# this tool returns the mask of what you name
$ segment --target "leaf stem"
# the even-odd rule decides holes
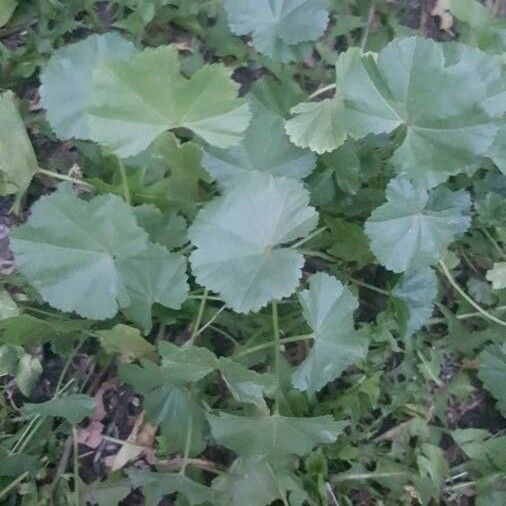
[[[493,237],[486,229],[482,228],[481,231],[496,249],[501,257],[501,258],[505,259],[506,257],[506,253],[496,240]]]
[[[203,294],[197,315],[195,322],[192,328],[192,333],[190,338],[188,342],[189,345],[193,345],[196,338],[198,334],[199,328],[200,327],[204,311],[207,299],[208,293],[207,288]]]
[[[41,168],[37,168],[36,174],[42,174],[46,176],[64,181],[72,182],[72,183],[81,185],[93,189],[94,187],[93,185],[83,180],[71,177],[67,175],[61,174]]]
[[[272,309],[273,331],[274,360],[274,370],[276,377],[278,380],[278,389],[276,393],[274,411],[275,409],[275,413],[279,413],[279,389],[281,362],[281,352],[280,348],[281,344],[280,342],[279,325],[278,310],[276,301],[272,301]]]
[[[187,428],[187,432],[184,451],[182,464],[180,469],[179,474],[185,475],[186,470],[188,463],[188,458],[190,453],[191,445],[191,440],[193,428],[193,413],[191,410],[188,420]]]
[[[483,313],[479,312],[471,312],[469,313],[465,313],[454,315],[457,320],[463,320],[475,317],[481,317]],[[432,318],[427,321],[425,325],[434,325],[448,322],[447,319],[443,317],[440,318]],[[506,305],[502,305],[494,308],[494,311],[498,312],[499,311],[506,311]]]
[[[310,234],[306,237],[298,241],[291,246],[291,248],[297,248],[319,235],[328,229],[326,226],[325,226],[316,230]]]
[[[79,464],[78,445],[77,430],[75,425],[72,426],[73,446],[73,463],[74,485],[74,493],[75,505],[79,506],[80,503],[79,498]]]
[[[117,158],[118,165],[121,177],[125,202],[129,205],[131,205],[131,196],[129,187],[128,180],[124,164],[120,158]]]
[[[202,332],[212,325],[212,324],[224,310],[226,307],[226,305],[223,305],[222,307],[218,309],[214,315],[201,327],[197,330],[197,335],[201,334]]]
[[[386,296],[390,296],[390,292],[389,291],[375,286],[357,279],[350,277],[346,277],[347,280],[352,283],[356,285],[367,289]]]
[[[29,471],[26,471],[23,473],[1,490],[0,491],[0,499],[4,497],[12,490],[18,485],[29,475]]]
[[[275,345],[275,341],[269,341],[252,347],[242,351],[234,356],[237,358],[265,349],[269,348]],[[306,335],[300,335],[284,338],[280,338],[278,342],[280,346],[289,343],[301,341],[314,338],[313,334],[308,334]]]
[[[372,0],[369,8],[368,15],[367,24],[366,24],[364,32],[360,46],[362,52],[363,52],[367,43],[370,31],[371,26],[374,19],[375,11],[375,0]]]
[[[318,89],[309,96],[310,101],[311,100],[319,96],[320,95],[332,90],[336,88],[336,83],[333,83],[322,87]]]
[[[441,271],[445,276],[450,284],[460,296],[480,313],[484,317],[497,324],[502,326],[506,326],[506,322],[496,317],[483,308],[470,297],[458,284],[453,277],[451,273],[445,263],[440,259],[439,266]]]

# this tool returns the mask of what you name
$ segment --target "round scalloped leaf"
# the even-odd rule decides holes
[[[210,175],[224,185],[230,184],[253,171],[266,172],[276,176],[284,176],[296,179],[306,178],[313,170],[316,164],[316,157],[311,151],[298,148],[291,143],[283,127],[283,118],[267,108],[251,95],[250,100],[250,109],[253,113],[253,117],[244,135],[244,139],[237,145],[225,150],[210,147],[205,150],[202,164]]]
[[[325,273],[317,273],[311,277],[308,290],[302,291],[299,295],[304,317],[313,330],[315,342],[309,354],[302,364],[297,368],[292,377],[292,382],[297,389],[313,393],[318,391],[331,381],[339,377],[345,369],[366,356],[368,347],[367,339],[354,329],[353,312],[358,306],[358,299],[353,296],[348,288],[335,278]]]
[[[23,192],[28,186],[33,176],[37,169],[37,161],[30,141],[26,132],[25,127],[14,102],[14,95],[10,90],[0,95],[0,195],[8,195],[14,193]]]
[[[41,74],[41,85],[40,90],[41,104],[46,110],[46,116],[53,130],[59,137],[67,139],[74,137],[80,139],[89,139],[89,129],[87,109],[89,105],[91,96],[91,82],[94,69],[104,62],[111,60],[126,60],[136,52],[134,46],[116,33],[108,33],[100,35],[93,35],[79,42],[65,46],[54,52]]]
[[[226,0],[225,7],[231,31],[238,35],[247,35],[251,33],[254,46],[260,53],[265,54],[276,60],[286,62],[306,56],[311,52],[311,46],[307,41],[316,41],[324,32],[329,21],[328,4],[327,0]]]
[[[251,116],[245,100],[237,97],[238,85],[230,79],[230,71],[220,64],[205,65],[188,79],[181,75],[177,48],[173,46],[160,46],[156,48],[147,48],[126,61],[111,61],[98,67],[93,74],[92,93],[89,111],[91,140],[110,146],[118,156],[127,157],[135,155],[146,149],[156,137],[166,130],[177,128],[189,129],[211,145],[226,148],[239,142]]]
[[[293,117],[287,122],[286,129],[295,144],[320,152],[333,150],[343,143],[347,135],[362,139],[369,134],[391,133],[400,126],[405,130],[405,137],[392,160],[400,173],[433,186],[446,180],[449,175],[472,169],[481,157],[486,156],[497,134],[505,108],[500,59],[460,44],[442,44],[419,37],[392,40],[377,56],[370,53],[362,54],[358,48],[352,48],[340,55],[336,65],[336,93],[334,98],[325,100],[321,104],[303,103],[292,109]]]
[[[470,212],[471,200],[469,194],[464,191],[453,192],[444,187],[438,187],[429,194],[425,188],[421,188],[402,178],[396,178],[389,183],[386,193],[387,202],[375,209],[365,224],[365,231],[371,242],[371,249],[382,265],[395,272],[403,272],[419,267],[424,267],[434,264],[443,252],[457,236],[464,233],[470,225]]]
[[[290,296],[298,285],[304,260],[302,254],[291,248],[282,248],[285,244],[307,235],[317,224],[318,216],[315,210],[309,206],[309,194],[299,182],[285,178],[278,178],[260,173],[253,173],[241,180],[241,185],[232,187],[201,210],[189,231],[189,238],[197,248],[190,257],[193,272],[200,284],[220,294],[228,306],[239,312],[246,313],[258,310],[272,300]]]
[[[119,198],[110,194],[99,196],[87,201],[78,198],[70,184],[64,183],[51,195],[40,198],[32,207],[32,214],[26,223],[12,230],[11,245],[19,271],[41,294],[45,301],[57,309],[68,312],[74,311],[85,318],[100,320],[114,316],[120,306],[128,305],[130,301],[119,266],[121,260],[141,253],[147,246],[147,235],[137,224],[130,207]]]

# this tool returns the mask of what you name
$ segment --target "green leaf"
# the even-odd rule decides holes
[[[280,498],[280,486],[271,466],[263,457],[251,457],[249,458],[239,458],[234,461],[227,472],[217,477],[212,484],[212,488],[220,493],[220,498],[223,506],[243,506],[245,497],[248,501],[248,506],[264,506],[270,504],[275,500]]]
[[[362,138],[369,134],[391,133],[401,126],[406,137],[391,159],[399,172],[432,186],[447,179],[449,175],[468,169],[482,157],[486,156],[496,136],[505,107],[496,91],[501,79],[501,68],[498,59],[459,44],[443,44],[419,37],[396,39],[382,49],[377,58],[372,53],[362,54],[358,48],[352,48],[340,56],[336,64],[337,86],[335,97],[321,102],[300,104],[291,111],[296,116],[287,122],[286,129],[295,144],[319,152],[330,151],[342,144],[347,136]],[[470,86],[459,86],[463,82],[469,82]]]
[[[224,185],[236,182],[251,171],[267,172],[275,176],[284,176],[296,179],[302,179],[309,175],[315,167],[316,161],[314,154],[309,151],[293,146],[283,128],[283,118],[274,113],[251,95],[250,100],[250,109],[253,113],[252,120],[244,135],[244,139],[237,145],[226,150],[210,147],[206,149],[203,160],[203,166],[213,178]]]
[[[23,410],[28,417],[32,418],[37,415],[42,416],[46,416],[58,418],[63,418],[73,425],[78,424],[85,418],[91,416],[95,408],[95,401],[93,398],[83,394],[69,394],[63,397],[57,397],[45,402],[36,404],[28,403],[24,403]]]
[[[428,266],[435,263],[443,252],[457,236],[463,234],[470,226],[470,198],[468,193],[464,191],[453,192],[443,187],[439,187],[429,193],[423,188],[418,187],[403,178],[395,178],[389,184],[386,191],[387,202],[375,209],[365,224],[365,231],[371,242],[371,249],[382,265],[395,272],[404,272],[415,268]]]
[[[353,312],[358,306],[358,301],[342,283],[335,278],[324,273],[317,273],[310,278],[309,289],[302,291],[299,295],[299,300],[303,308],[303,315],[314,333],[314,345],[304,362],[297,368],[292,377],[293,385],[299,390],[313,393],[320,390],[328,383],[339,377],[345,369],[366,356],[368,347],[367,339],[354,329],[353,318]]]
[[[188,345],[177,346],[167,341],[163,341],[159,343],[159,351],[162,358],[162,366],[164,373],[164,377],[175,383],[192,383],[198,381],[206,376],[219,367],[219,363],[215,355],[207,348]]]
[[[18,316],[20,314],[17,305],[7,290],[3,289],[0,289],[0,320],[4,320],[10,318]]]
[[[187,242],[186,221],[180,216],[173,212],[167,212],[163,213],[152,204],[145,204],[134,208],[134,212],[138,225],[147,232],[151,241],[159,244],[171,250],[182,246]]]
[[[328,4],[327,0],[225,0],[225,6],[231,31],[238,35],[247,35],[251,32],[255,48],[261,53],[267,55],[276,60],[286,62],[306,56],[311,52],[311,45],[306,42],[317,40],[324,32],[329,21]]]
[[[206,426],[205,418],[201,408],[186,389],[170,385],[166,385],[150,391],[144,398],[144,405],[148,419],[152,424],[160,426],[161,433],[166,439],[166,449],[168,453],[181,453],[185,451],[186,444],[191,417],[190,454],[195,455],[200,453],[205,447],[204,431]]]
[[[123,259],[118,262],[119,269],[123,277],[130,301],[129,305],[124,307],[124,313],[143,328],[146,335],[152,329],[152,315],[151,311],[153,304],[157,303],[172,309],[179,309],[187,296],[189,288],[187,281],[186,268],[186,259],[182,255],[170,252],[159,244],[151,244],[137,256]]]
[[[265,406],[264,396],[271,396],[276,389],[276,380],[274,376],[270,374],[261,374],[253,370],[247,368],[231,359],[222,356],[219,360],[219,368],[223,379],[230,392],[236,401],[261,406]]]
[[[42,373],[42,366],[39,360],[26,353],[21,346],[9,345],[2,345],[0,348],[0,377],[6,375],[13,376],[19,389],[24,396],[29,397],[32,389],[34,387]]]
[[[93,505],[104,506],[118,505],[131,491],[129,480],[116,475],[111,475],[104,481],[96,481],[84,486],[82,491],[80,490],[80,505],[83,506]]]
[[[330,415],[320,417],[304,418],[286,417],[278,414],[262,417],[253,417],[239,416],[220,412],[219,415],[208,415],[208,420],[211,427],[211,432],[216,442],[234,450],[239,456],[252,457],[266,456],[279,460],[291,455],[303,456],[310,452],[316,445],[333,443],[347,424],[346,422],[337,422]]]
[[[0,195],[7,195],[15,193],[23,193],[27,188],[38,167],[37,161],[32,146],[25,129],[23,121],[19,114],[14,101],[14,95],[10,90],[0,95]]]
[[[406,334],[410,335],[420,329],[431,316],[437,294],[438,283],[436,273],[430,268],[423,268],[410,271],[405,273],[402,279],[394,288],[392,294],[403,301],[407,308],[408,312],[408,320],[406,326]]]
[[[239,312],[257,311],[273,299],[280,299],[290,295],[298,285],[304,260],[302,255],[293,249],[279,247],[307,234],[316,226],[318,216],[314,209],[308,206],[310,196],[299,182],[258,173],[242,180],[241,184],[226,191],[224,195],[207,204],[199,213],[189,231],[189,237],[197,248],[190,257],[194,275],[199,283],[209,289],[219,293],[228,306]]]
[[[155,351],[153,345],[144,339],[138,329],[123,324],[119,324],[108,330],[95,331],[95,334],[98,338],[102,347],[107,354],[119,354],[124,362],[150,355]]]
[[[129,469],[127,473],[133,488],[141,488],[146,502],[146,506],[157,506],[164,496],[175,493],[179,493],[185,496],[190,505],[198,505],[207,502],[215,502],[215,493],[212,489],[192,480],[181,474],[177,473],[151,472]]]
[[[118,34],[112,32],[99,35],[92,35],[87,38],[76,43],[65,46],[55,51],[41,73],[41,86],[40,90],[41,104],[46,110],[46,116],[55,134],[61,138],[67,139],[74,137],[80,139],[88,139],[90,134],[88,108],[91,100],[92,88],[91,84],[93,73],[102,63],[112,60],[127,60],[133,56],[136,51],[133,45]]]
[[[165,358],[166,350],[161,350],[164,356],[161,367],[147,360],[141,360],[142,367],[130,364],[121,366],[119,370],[121,379],[125,382],[131,384],[137,392],[144,396],[144,405],[148,421],[153,424],[160,426],[162,436],[166,438],[166,452],[171,453],[182,453],[185,449],[189,424],[191,418],[191,438],[190,453],[194,455],[200,453],[205,447],[204,433],[206,422],[201,407],[182,383],[196,381],[214,369],[201,367],[202,355],[198,353],[196,347],[183,351],[181,355],[174,357],[170,360]],[[214,356],[208,349],[198,348],[208,355]],[[185,371],[185,377],[180,377],[179,371]]]
[[[495,290],[503,289],[506,288],[506,262],[497,262],[493,264],[492,269],[488,270],[486,274],[486,279],[492,283],[492,288]]]
[[[11,18],[18,4],[18,0],[2,0],[0,3],[0,28],[7,24]]]
[[[490,157],[501,172],[506,176],[506,125],[503,125],[499,131],[496,138],[493,143],[490,149],[489,154]]]
[[[340,103],[334,99],[325,99],[319,102],[309,103],[302,103],[295,106],[291,110],[293,117],[285,123],[285,129],[291,140],[295,145],[304,148],[309,148],[319,154],[332,151],[343,144],[347,137],[347,133],[344,129],[344,114]]]
[[[361,225],[339,218],[327,218],[326,223],[329,228],[332,241],[332,245],[327,251],[332,255],[347,262],[354,262],[360,267],[364,266],[371,262],[374,258],[369,248],[369,243]]]
[[[95,141],[110,146],[118,156],[127,157],[139,153],[148,147],[155,138],[166,130],[183,127],[192,131],[210,144],[225,148],[238,143],[250,120],[250,114],[244,99],[237,99],[237,86],[229,78],[229,72],[220,64],[205,66],[189,79],[185,79],[180,73],[177,49],[173,46],[162,46],[155,48],[148,48],[133,56],[127,61],[116,61],[103,64],[97,68],[93,75],[92,96],[90,108],[90,138]]]
[[[497,402],[497,409],[506,415],[506,393],[504,387],[506,380],[506,344],[500,345],[492,344],[485,348],[479,355],[480,362],[478,376],[487,390],[493,395]]]
[[[201,166],[202,154],[202,148],[194,142],[181,143],[172,132],[165,132],[156,139],[147,150],[136,156],[125,160],[126,164],[135,168],[139,168],[144,172],[143,183],[140,187],[131,189],[135,201],[148,202],[163,210],[180,210],[184,213],[193,217],[195,204],[199,199],[199,179],[205,179],[206,175]]]
[[[143,253],[147,244],[147,234],[137,226],[131,209],[119,198],[110,194],[96,197],[88,201],[79,199],[68,183],[59,186],[58,191],[49,196],[41,197],[32,207],[32,212],[28,222],[12,230],[11,245],[19,271],[41,294],[45,301],[57,309],[69,312],[74,311],[84,317],[98,320],[115,316],[119,306],[127,307],[130,303],[123,276],[119,269],[119,261]]]

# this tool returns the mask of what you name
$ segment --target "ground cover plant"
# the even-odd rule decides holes
[[[419,0],[4,0],[0,10],[0,505],[238,505],[497,505],[506,503],[506,156],[505,6],[501,1]]]

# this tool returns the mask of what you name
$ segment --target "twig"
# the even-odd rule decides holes
[[[61,174],[41,168],[37,168],[36,174],[41,174],[46,176],[64,181],[72,182],[72,183],[81,185],[91,189],[95,189],[93,185],[83,180],[78,179],[67,175]]]
[[[0,499],[7,495],[7,494],[17,486],[29,475],[29,471],[26,471],[14,480],[1,490],[0,491]]]
[[[367,22],[362,39],[360,46],[362,51],[364,51],[369,36],[371,25],[374,19],[375,11],[375,0],[372,0],[369,9]]]
[[[201,300],[201,301],[195,322],[192,328],[192,333],[190,338],[187,344],[192,346],[198,334],[198,330],[200,326],[202,319],[207,299],[208,292],[206,288]]]

